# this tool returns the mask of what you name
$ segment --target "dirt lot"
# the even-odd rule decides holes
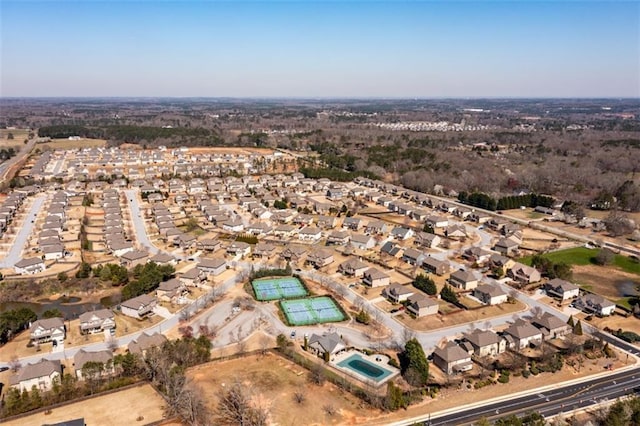
[[[573,275],[574,281],[587,289],[606,297],[614,301],[623,297],[631,295],[629,293],[635,289],[635,287],[640,285],[640,276],[622,271],[613,267],[604,267],[593,265],[573,265]]]
[[[190,370],[187,375],[202,389],[210,409],[215,409],[217,402],[216,395],[225,387],[237,380],[251,388],[254,399],[271,407],[270,424],[291,425],[366,424],[368,415],[375,414],[362,407],[360,400],[329,383],[319,386],[309,384],[308,371],[291,362],[273,354],[268,354],[263,356],[256,355],[233,360],[209,363]],[[301,404],[295,403],[293,393],[300,390],[306,394],[306,400]],[[337,413],[333,416],[328,416],[322,408],[329,405],[335,407]]]
[[[413,329],[419,331],[432,330],[461,324],[469,322],[484,322],[494,317],[511,314],[525,310],[526,306],[517,300],[515,304],[505,303],[495,306],[489,306],[474,310],[466,311],[457,311],[449,315],[444,315],[438,314],[414,319],[406,314],[401,314],[396,317],[399,321]]]
[[[83,417],[87,425],[115,426],[126,425],[147,424],[162,420],[164,400],[150,385],[143,385],[122,391],[63,406],[52,410],[51,414],[46,415],[42,412],[21,418],[13,422],[6,422],[7,426],[11,425],[30,426],[40,426],[46,423],[54,423],[76,418]],[[143,419],[138,420],[139,416]]]
[[[61,139],[53,139],[50,142],[40,143],[36,144],[41,150],[48,149],[59,149],[64,150],[81,148],[102,147],[106,146],[106,141],[101,139],[81,139],[77,140]]]

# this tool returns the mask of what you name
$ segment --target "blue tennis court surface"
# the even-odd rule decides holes
[[[309,294],[301,282],[296,277],[284,277],[282,278],[274,278],[254,280],[252,284],[257,300],[264,301],[274,300],[303,297]]]
[[[342,321],[346,318],[340,309],[330,297],[323,296],[321,297],[283,301],[280,303],[282,309],[290,324],[295,325],[304,325]]]

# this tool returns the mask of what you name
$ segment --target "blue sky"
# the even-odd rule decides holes
[[[0,0],[0,96],[146,96],[321,97],[640,97],[640,2],[605,1],[537,2],[512,1],[350,2],[235,2],[155,1],[135,2],[91,1],[44,2]]]

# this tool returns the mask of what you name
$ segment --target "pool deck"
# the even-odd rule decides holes
[[[331,356],[330,365],[337,370],[366,384],[378,387],[400,374],[400,370],[388,364],[390,358],[386,355],[380,354],[367,355],[361,352],[354,350],[349,350],[333,356]],[[348,358],[355,354],[358,354],[365,360],[378,367],[391,372],[387,377],[379,381],[376,381],[349,368],[341,367],[337,364]]]

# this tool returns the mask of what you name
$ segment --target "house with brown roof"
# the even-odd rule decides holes
[[[450,272],[451,266],[449,262],[445,260],[440,260],[428,255],[423,260],[421,266],[424,269],[428,272],[441,276],[446,274]]]
[[[520,243],[510,237],[508,238],[502,238],[498,240],[494,247],[494,250],[501,254],[505,256],[514,256],[517,252],[519,248]]]
[[[349,232],[341,230],[333,230],[327,237],[326,245],[345,245],[349,242],[350,238]]]
[[[498,305],[507,302],[508,298],[508,294],[501,289],[497,286],[490,284],[484,284],[477,287],[473,290],[473,296],[479,300],[486,305]]]
[[[529,322],[519,318],[512,323],[509,327],[504,330],[504,334],[509,343],[509,347],[513,349],[523,349],[531,345],[537,345],[543,341],[543,334],[541,330],[536,327]]]
[[[407,311],[411,313],[417,317],[421,317],[429,315],[434,315],[438,313],[439,306],[438,302],[420,293],[415,293],[407,298],[408,303],[406,306]]]
[[[66,336],[66,328],[64,324],[64,320],[61,318],[55,317],[57,318],[51,318],[36,320],[31,324],[29,329],[31,342],[40,344],[52,341],[56,344],[63,342]]]
[[[129,343],[128,348],[129,353],[138,354],[144,357],[149,349],[156,347],[160,348],[167,340],[165,336],[159,333],[155,333],[150,335],[145,332],[143,332],[138,338]]]
[[[399,303],[408,300],[409,297],[415,294],[416,291],[411,287],[399,284],[392,284],[386,288],[382,291],[382,295],[386,297],[390,302],[395,303]]]
[[[471,357],[468,352],[463,349],[456,343],[449,341],[442,348],[438,347],[433,351],[433,363],[444,372],[448,375],[468,371],[472,369],[473,365]]]
[[[309,253],[306,260],[306,263],[311,265],[317,269],[321,268],[332,263],[333,263],[334,259],[333,255],[330,251],[322,249],[316,249]]]
[[[197,249],[211,252],[219,249],[221,245],[220,241],[217,239],[210,238],[206,238],[196,242],[196,245]]]
[[[377,269],[372,267],[363,272],[362,279],[364,284],[370,287],[380,287],[389,285],[390,281],[390,276],[387,274]]]
[[[462,254],[462,258],[468,261],[473,262],[479,265],[483,265],[489,260],[493,253],[480,247],[473,246],[468,248],[464,250]]]
[[[541,280],[541,274],[536,268],[532,267],[516,262],[512,268],[507,272],[507,276],[517,282],[524,284],[528,284],[537,282]]]
[[[157,303],[157,299],[155,297],[145,294],[139,296],[125,301],[121,303],[121,310],[122,314],[138,319],[141,319],[151,314]]]
[[[557,338],[562,338],[573,331],[567,322],[548,312],[544,312],[540,317],[533,317],[532,324],[543,332],[543,339],[547,340]]]
[[[149,252],[138,250],[133,250],[128,252],[127,252],[120,257],[120,261],[121,265],[128,268],[132,268],[138,265],[146,264],[149,256]]]
[[[309,339],[307,345],[310,351],[320,357],[325,359],[327,353],[330,358],[346,350],[346,345],[336,332],[323,335],[312,334]]]
[[[595,314],[599,316],[608,316],[614,313],[616,305],[612,302],[599,295],[590,293],[587,293],[577,298],[574,303],[575,307],[588,314]]]
[[[188,292],[185,285],[180,279],[174,278],[167,281],[161,282],[156,290],[156,297],[161,301],[176,303],[180,297],[184,296]]]
[[[351,258],[346,261],[340,264],[338,268],[338,271],[345,275],[355,277],[362,277],[369,268],[367,264],[355,258]]]
[[[104,331],[105,330],[111,330],[116,328],[115,315],[110,309],[100,309],[94,311],[82,313],[79,317],[80,326],[79,324],[81,334],[91,334]]]
[[[115,374],[115,369],[113,363],[113,357],[112,352],[108,350],[96,351],[85,351],[84,349],[80,349],[74,356],[73,369],[74,367],[75,375],[78,380],[83,380],[87,377],[83,377],[83,367],[88,363],[97,363],[102,364],[102,369],[100,372],[100,378]]]
[[[226,249],[227,254],[234,256],[238,256],[243,257],[249,255],[251,251],[251,247],[248,243],[241,241],[234,241],[228,245]]]
[[[298,262],[304,257],[308,250],[308,248],[304,246],[300,245],[288,244],[281,253],[280,256],[283,259],[290,262]]]
[[[467,291],[472,290],[478,286],[478,280],[473,273],[461,269],[454,272],[449,277],[448,281],[453,287]]]
[[[203,271],[196,267],[194,267],[178,275],[178,279],[186,286],[191,287],[199,287],[206,279],[206,275]]]
[[[31,391],[34,386],[41,391],[47,391],[53,388],[53,383],[61,377],[62,371],[60,360],[47,360],[43,359],[35,363],[24,365],[10,380],[10,385],[22,392],[27,391]]]
[[[557,278],[555,278],[545,283],[544,287],[547,294],[553,297],[559,298],[562,302],[579,296],[579,287],[567,281]]]
[[[33,257],[29,258],[24,258],[15,263],[14,268],[15,272],[20,275],[35,274],[44,271],[46,268],[45,264],[42,258],[38,257]]]
[[[425,248],[434,248],[438,246],[442,241],[441,237],[437,235],[430,233],[422,231],[417,233],[414,239],[414,245]]]
[[[198,265],[197,263],[197,268],[206,274],[216,276],[222,274],[227,268],[227,263],[225,259],[221,258],[212,258],[200,257]]]
[[[492,330],[485,330],[475,329],[464,335],[464,339],[471,344],[474,354],[479,357],[490,356],[496,356],[506,351],[507,341]]]
[[[259,242],[253,247],[252,258],[269,258],[274,255],[276,250],[276,246],[272,244],[263,242]]]
[[[358,233],[351,234],[351,237],[349,243],[352,247],[362,250],[367,250],[373,248],[376,244],[376,240],[372,236]]]

